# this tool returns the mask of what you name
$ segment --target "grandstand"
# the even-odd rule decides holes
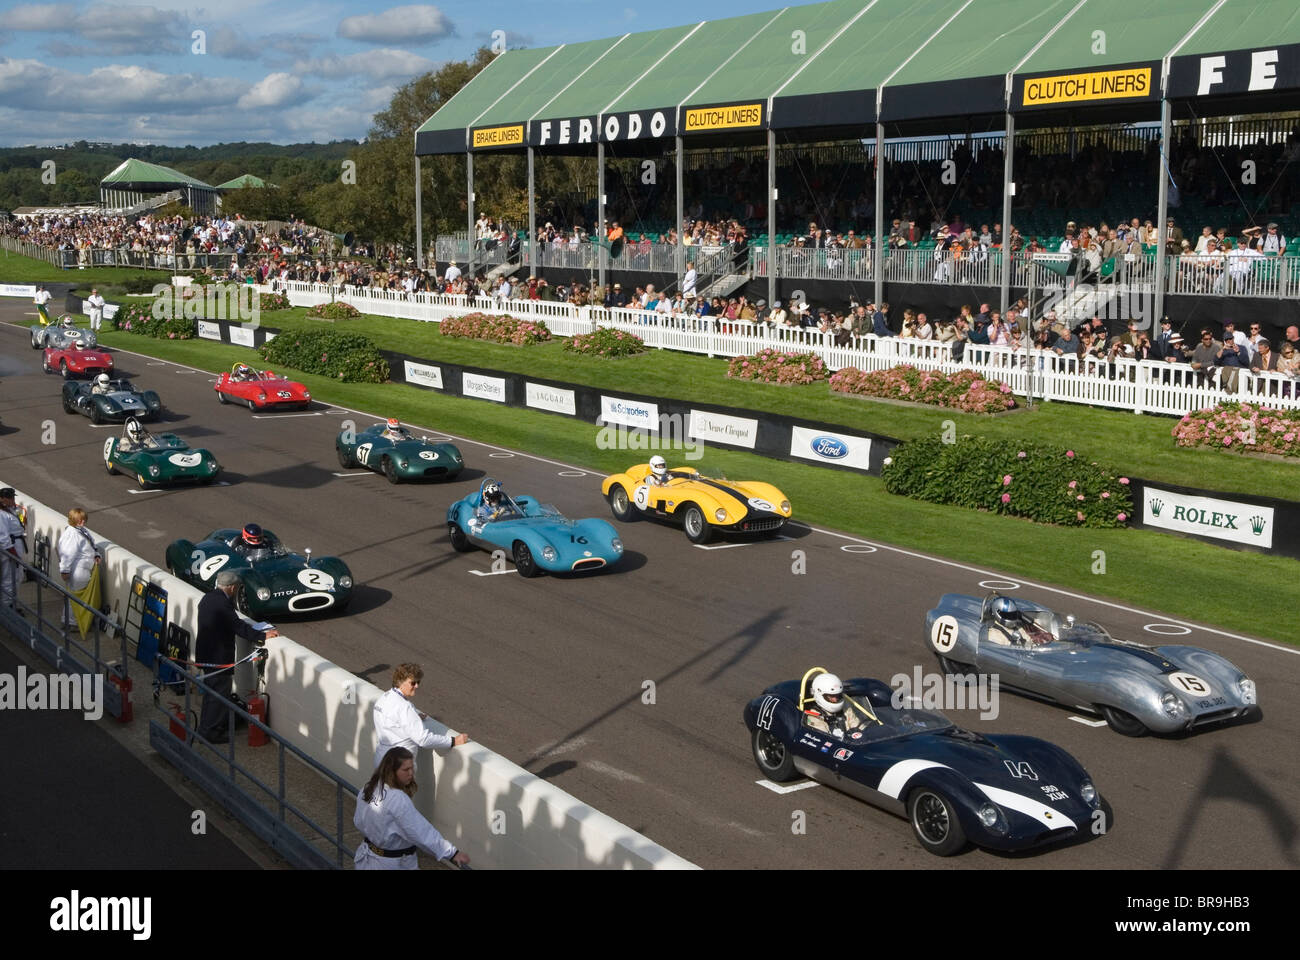
[[[217,209],[219,193],[217,188],[170,168],[137,159],[128,159],[107,175],[100,183],[100,202],[104,212],[119,215],[132,215],[178,200],[200,214],[211,214]]]
[[[1121,0],[837,0],[598,40],[503,53],[425,123],[415,137],[418,232],[421,156],[466,156],[466,234],[437,238],[437,257],[474,268],[500,263],[508,251],[475,245],[474,164],[502,154],[527,156],[530,223],[518,232],[527,272],[568,280],[580,275],[672,285],[691,256],[711,291],[742,290],[751,299],[788,299],[793,292],[841,305],[851,297],[913,303],[950,316],[961,303],[988,300],[1007,308],[1035,278],[1031,253],[1056,253],[1079,237],[1075,272],[1149,298],[1146,315],[1207,318],[1231,309],[1263,316],[1275,329],[1300,319],[1300,130],[1295,110],[1300,82],[1300,13],[1291,0],[1154,0],[1140,6]],[[595,158],[597,181],[586,202],[543,208],[604,230],[617,221],[626,233],[629,248],[615,261],[603,246],[542,243],[532,173],[537,162],[564,155]],[[1203,227],[1222,228],[1232,247],[1260,246],[1268,222],[1290,241],[1228,282],[1222,256],[1171,244],[1163,225],[1171,215],[1179,237],[1196,244]],[[682,242],[695,220],[746,228],[741,262],[726,247],[727,230],[695,252]],[[1089,232],[1135,219],[1153,228],[1120,252]],[[657,163],[654,184],[640,178],[644,159]]]

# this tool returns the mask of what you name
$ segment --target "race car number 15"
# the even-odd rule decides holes
[[[936,619],[931,628],[931,644],[940,654],[945,654],[951,651],[955,645],[958,637],[958,623],[954,616],[946,615]]]

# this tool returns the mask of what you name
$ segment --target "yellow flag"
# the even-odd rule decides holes
[[[91,577],[85,588],[79,591],[73,591],[73,595],[82,601],[86,606],[76,606],[73,612],[83,640],[89,630],[93,619],[93,611],[99,609],[101,601],[100,567],[96,563],[92,569]]]

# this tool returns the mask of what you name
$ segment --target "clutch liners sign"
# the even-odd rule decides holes
[[[1143,525],[1272,549],[1274,518],[1274,508],[1204,497],[1189,496],[1147,485],[1143,495]]]
[[[756,127],[762,125],[763,103],[686,109],[684,129],[686,133],[710,130]]]
[[[1022,106],[1031,106],[1119,99],[1149,96],[1152,92],[1151,67],[1140,67],[1024,79]]]

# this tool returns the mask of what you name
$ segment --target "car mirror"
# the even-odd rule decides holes
[[[312,552],[310,548],[305,548],[304,553],[306,560],[306,564],[310,566],[311,556]]]

